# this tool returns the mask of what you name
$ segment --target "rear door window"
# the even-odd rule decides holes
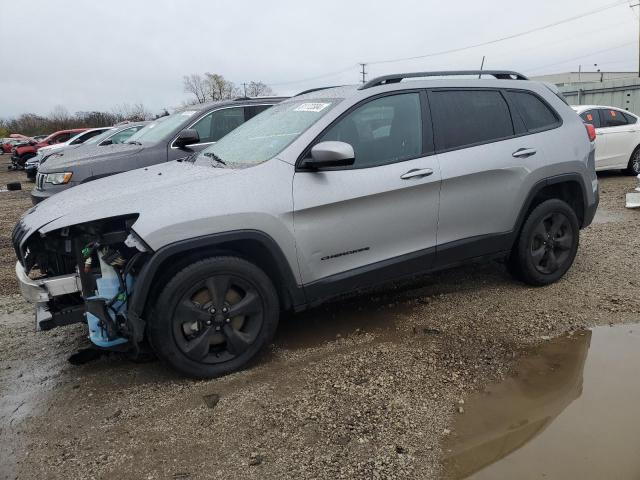
[[[613,109],[601,109],[602,119],[604,127],[615,127],[627,125],[628,121],[623,112]]]
[[[433,117],[436,149],[440,151],[468,147],[473,145],[491,142],[510,137],[514,135],[514,128],[507,102],[499,91],[489,90],[435,90],[429,92],[429,99]]]
[[[593,125],[594,127],[599,128],[601,127],[601,124],[599,112],[596,110],[589,110],[579,114],[584,123],[588,123]]]
[[[560,124],[558,116],[542,100],[532,93],[521,91],[508,91],[507,94],[523,122],[527,131],[532,132],[554,128]]]

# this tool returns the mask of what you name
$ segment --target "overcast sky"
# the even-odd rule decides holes
[[[265,81],[279,94],[291,94],[315,86],[354,83],[359,80],[358,63],[422,55],[477,44],[529,30],[615,3],[611,0],[538,0],[534,2],[495,0],[447,2],[440,0],[395,0],[391,2],[329,0],[314,2],[299,0],[228,1],[208,0],[112,0],[90,1],[42,0],[0,0],[0,117],[10,117],[26,112],[47,114],[57,105],[63,105],[71,112],[82,110],[110,110],[114,105],[142,103],[152,112],[177,106],[189,96],[182,90],[182,75],[193,73],[216,72],[237,83],[253,80]],[[595,62],[604,70],[626,71],[637,70],[638,17],[627,3],[590,16],[518,38],[450,54],[393,63],[368,65],[369,76],[402,71],[479,68],[482,56],[487,55],[485,68],[515,69],[530,75],[576,70],[581,63],[584,70],[593,70]],[[312,80],[299,81],[339,71],[343,73]]]

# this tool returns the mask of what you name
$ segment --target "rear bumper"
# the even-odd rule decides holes
[[[58,296],[75,293],[81,291],[81,285],[79,276],[75,273],[61,276],[34,280],[28,277],[21,264],[17,261],[15,269],[22,296],[29,302],[35,304],[47,303],[52,298]]]

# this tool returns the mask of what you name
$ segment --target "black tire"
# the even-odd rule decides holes
[[[579,225],[577,217],[573,210],[565,201],[555,199],[545,201],[532,210],[524,223],[510,259],[510,271],[518,278],[524,282],[534,286],[544,286],[558,281],[569,269],[573,263],[578,249],[579,241]]]
[[[632,154],[628,164],[627,169],[623,171],[629,175],[633,175],[635,176],[640,175],[640,146],[638,146]]]
[[[238,257],[222,256],[207,258],[192,264],[178,272],[163,288],[148,324],[148,334],[151,345],[159,357],[184,375],[196,378],[212,378],[228,374],[242,368],[271,342],[277,328],[279,317],[279,300],[273,284],[266,274],[254,264]],[[239,313],[232,318],[234,309]]]

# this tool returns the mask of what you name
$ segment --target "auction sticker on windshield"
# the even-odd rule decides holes
[[[304,103],[295,108],[294,111],[305,112],[320,112],[330,105],[330,103]]]

